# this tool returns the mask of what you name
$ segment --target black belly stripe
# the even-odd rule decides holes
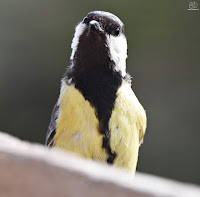
[[[108,157],[107,162],[111,164],[113,163],[115,158],[117,156],[115,152],[112,152],[110,145],[110,139],[109,122],[115,102],[116,98],[116,93],[122,81],[120,76],[119,73],[114,73],[110,71],[111,72],[105,73],[99,73],[99,72],[95,74],[93,73],[91,77],[88,72],[84,78],[79,76],[80,77],[74,78],[75,87],[82,93],[85,99],[89,101],[91,105],[95,108],[97,117],[99,121],[99,132],[104,136],[103,138],[102,147],[105,148],[109,156]],[[102,77],[99,77],[99,74],[102,75]]]

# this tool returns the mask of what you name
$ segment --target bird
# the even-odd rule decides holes
[[[61,81],[60,95],[54,107],[47,133],[45,145],[49,147],[55,147],[75,154],[81,157],[105,163],[109,165],[129,171],[131,174],[135,174],[138,158],[139,147],[143,140],[146,129],[147,118],[146,113],[132,89],[131,84],[131,77],[126,70],[127,48],[127,42],[124,30],[124,24],[117,16],[111,13],[103,11],[92,11],[76,26],[74,35],[71,46],[72,51],[70,58],[70,63]]]

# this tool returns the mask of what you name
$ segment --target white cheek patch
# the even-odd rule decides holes
[[[127,42],[125,37],[122,33],[120,36],[107,35],[107,43],[109,50],[110,48],[111,61],[112,59],[115,63],[115,70],[117,71],[121,71],[123,77],[124,76],[126,75],[126,67],[127,49]]]
[[[79,43],[79,39],[83,32],[86,28],[86,24],[85,24],[81,22],[82,23],[79,23],[76,27],[74,37],[72,41],[71,47],[72,51],[70,59],[72,60],[77,49],[78,43]]]

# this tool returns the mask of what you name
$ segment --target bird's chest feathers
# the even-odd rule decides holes
[[[110,141],[111,149],[115,151],[117,155],[115,163],[118,167],[122,166],[131,169],[136,167],[137,160],[138,156],[138,152],[140,140],[139,138],[142,127],[146,127],[146,117],[145,112],[131,88],[128,83],[124,82],[118,90],[114,108],[111,117],[109,121],[109,127],[111,135]],[[144,125],[141,125],[141,122],[144,118]]]
[[[105,148],[102,147],[103,137],[104,137],[100,131],[100,122],[95,108],[91,105],[89,101],[84,98],[83,94],[72,85],[65,85],[62,88],[58,103],[60,107],[60,113],[57,120],[56,133],[54,140],[57,147],[74,152],[84,157],[106,162],[108,155]],[[107,127],[110,134],[109,141],[111,151],[117,155],[114,161],[114,165],[131,169],[135,168],[137,161],[140,137],[140,131],[146,127],[146,118],[144,110],[128,83],[123,82],[116,92],[116,96],[113,107],[108,120]],[[105,111],[101,111],[102,115]],[[145,125],[142,125],[143,121]]]
[[[99,122],[95,114],[95,110],[90,104],[83,96],[80,91],[75,88],[74,85],[69,85],[69,86],[65,84],[61,89],[61,93],[59,98],[60,112],[59,116],[57,120],[56,132],[55,141],[55,146],[70,151],[75,152],[86,158],[94,158],[102,161],[106,160],[107,155],[104,149],[102,149],[102,135],[98,131]]]

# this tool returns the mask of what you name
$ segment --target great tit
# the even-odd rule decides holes
[[[49,147],[57,147],[66,151],[72,152],[82,157],[110,164],[117,167],[126,169],[130,171],[134,174],[136,169],[139,147],[145,133],[147,120],[145,111],[131,88],[131,77],[126,71],[127,43],[124,31],[124,25],[118,17],[108,12],[100,11],[92,11],[76,27],[74,37],[71,45],[72,51],[70,59],[70,65],[61,81],[61,87],[59,97],[52,114],[46,137],[46,145]]]

